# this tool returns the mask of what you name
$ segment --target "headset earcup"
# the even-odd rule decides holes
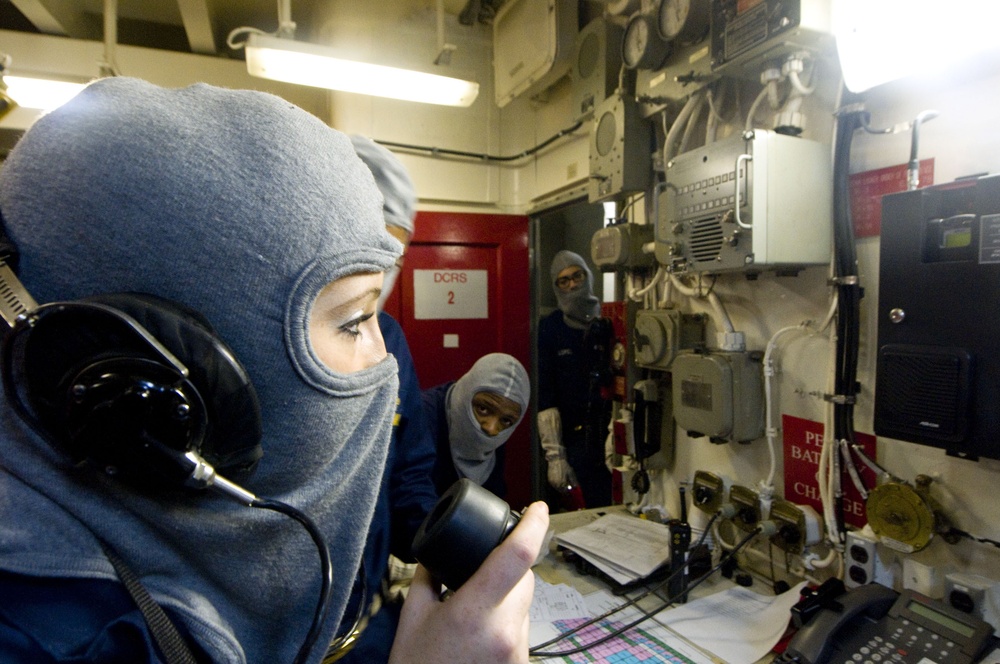
[[[206,411],[206,429],[199,453],[221,474],[234,481],[243,481],[251,474],[262,455],[261,440],[261,419],[258,399],[249,376],[232,351],[216,334],[206,319],[199,313],[179,303],[143,293],[118,293],[95,296],[81,300],[110,306],[130,316],[154,337],[189,370],[188,379],[200,395]]]

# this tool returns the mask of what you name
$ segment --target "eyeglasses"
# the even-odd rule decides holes
[[[557,278],[555,283],[559,288],[564,289],[568,288],[571,284],[578,284],[583,282],[586,277],[585,273],[581,270],[577,270],[577,271],[569,275]]]

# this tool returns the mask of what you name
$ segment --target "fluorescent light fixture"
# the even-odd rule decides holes
[[[972,62],[971,57],[996,50],[995,27],[1000,16],[1000,3],[983,0],[950,0],[946,3],[934,5],[906,0],[834,0],[831,9],[832,25],[845,84],[852,92],[859,93],[886,82],[914,75],[938,75],[959,63]]]
[[[251,33],[245,44],[247,68],[249,75],[297,84],[389,98],[442,105],[468,107],[476,99],[479,89],[478,83],[427,73],[341,59],[335,56],[333,49],[294,40]]]
[[[78,93],[85,85],[84,83],[72,82],[50,79],[7,74],[2,77],[7,86],[7,93],[20,106],[27,109],[33,109],[48,111],[55,109],[68,101]]]

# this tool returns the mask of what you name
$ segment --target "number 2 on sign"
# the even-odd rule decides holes
[[[448,295],[448,304],[454,304],[455,296],[454,292],[449,290]]]

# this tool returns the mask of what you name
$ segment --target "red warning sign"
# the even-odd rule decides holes
[[[782,415],[783,434],[785,499],[798,504],[809,505],[822,515],[822,507],[817,476],[823,443],[823,427],[821,423],[786,415]],[[866,524],[865,501],[854,485],[842,462],[841,484],[843,488],[844,522],[860,528]],[[876,436],[855,432],[856,441],[871,459],[876,459]],[[877,475],[854,456],[855,465],[867,489],[875,488]]]
[[[904,191],[907,187],[907,164],[903,164],[854,174],[850,176],[849,181],[851,212],[855,238],[880,236],[881,200],[883,195]],[[934,160],[932,158],[919,161],[919,184],[920,188],[932,185],[934,173]]]

